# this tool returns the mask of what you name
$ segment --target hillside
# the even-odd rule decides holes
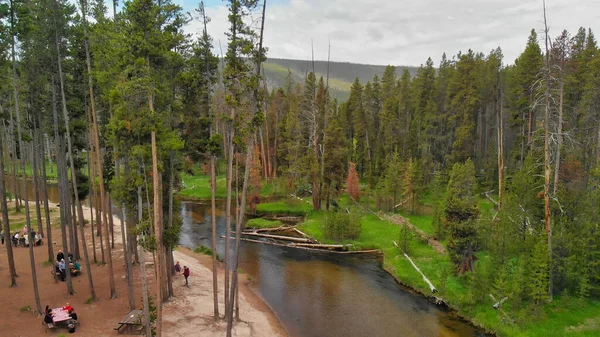
[[[378,65],[371,65],[342,62],[329,62],[329,84],[331,88],[332,95],[340,101],[347,100],[351,86],[357,76],[363,84],[372,79],[376,73],[381,78],[386,66]],[[269,58],[264,64],[264,72],[270,89],[277,87],[285,86],[286,78],[290,72],[293,80],[298,83],[303,83],[305,76],[308,71],[312,71],[312,62],[304,60],[283,59]],[[314,65],[317,78],[321,76],[326,77],[327,73],[327,61],[315,61]],[[413,76],[416,73],[417,67],[412,67],[396,66],[396,74],[399,75],[407,68]]]

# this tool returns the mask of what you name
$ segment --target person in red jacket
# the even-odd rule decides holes
[[[189,287],[188,280],[189,275],[190,277],[190,271],[188,267],[186,266],[184,266],[183,269],[183,274],[185,278],[185,284],[188,288]]]

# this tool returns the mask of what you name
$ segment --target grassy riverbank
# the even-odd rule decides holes
[[[440,292],[435,295],[441,297],[460,314],[479,326],[491,331],[495,331],[500,336],[534,336],[547,337],[577,336],[586,337],[597,336],[600,328],[600,302],[584,300],[573,297],[555,298],[553,302],[535,310],[526,309],[508,311],[509,316],[519,323],[513,324],[503,321],[501,313],[492,308],[493,301],[488,298],[479,304],[473,298],[478,295],[469,287],[468,276],[459,277],[452,274],[450,261],[447,255],[443,255],[414,235],[410,239],[409,255]],[[400,226],[380,219],[374,214],[364,213],[361,217],[362,230],[359,239],[342,242],[346,244],[354,244],[356,249],[380,249],[385,253],[384,268],[400,282],[426,295],[433,295],[421,276],[393,244],[393,240],[398,241],[400,234]],[[306,219],[298,228],[322,242],[334,243],[324,237],[322,225],[325,221],[326,211],[312,211],[308,203],[292,199],[258,205],[258,209],[266,213],[287,214],[306,214]],[[434,234],[431,215],[408,215],[407,217],[413,225],[430,235]],[[492,205],[486,200],[482,200],[480,209],[484,212],[492,209]],[[487,258],[486,253],[479,253],[480,262]],[[345,201],[341,201],[342,206],[347,206]]]

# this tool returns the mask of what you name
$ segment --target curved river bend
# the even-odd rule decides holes
[[[284,247],[242,242],[240,256],[240,268],[251,276],[259,293],[276,314],[292,337],[460,337],[485,336],[485,334],[447,311],[432,304],[420,295],[412,293],[400,285],[380,267],[380,262],[373,258],[312,252]],[[211,229],[210,204],[185,202],[181,205],[181,214],[183,221],[180,244],[192,248],[202,245],[210,247]],[[219,209],[217,215],[218,253],[224,257],[224,240],[219,237],[225,234],[225,212]],[[58,202],[58,188],[49,185],[48,193],[51,201]],[[28,189],[30,200],[34,200],[33,185],[29,180]],[[12,182],[8,181],[8,187],[12,190]]]
[[[414,294],[399,285],[390,275],[380,268],[380,263],[374,258],[356,257],[338,254],[317,253],[291,248],[242,242],[240,254],[240,268],[252,277],[261,295],[270,306],[293,337],[326,337],[330,336],[359,337],[457,337],[486,336],[451,313],[437,307],[418,294]],[[180,244],[192,248],[202,245],[210,247],[211,229],[210,204],[183,202],[181,213],[183,223]],[[218,237],[225,234],[225,214],[221,211],[217,216]],[[224,257],[224,239],[218,238],[218,254]]]

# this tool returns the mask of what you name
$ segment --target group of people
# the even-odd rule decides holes
[[[78,318],[77,314],[72,306],[68,302],[67,304],[61,308],[68,313],[69,319],[66,323],[68,328],[70,329],[70,332],[74,332],[75,329],[74,324],[78,323]],[[53,319],[54,315],[53,311],[47,304],[44,314],[44,323],[48,325],[48,327],[53,327],[54,323]]]
[[[188,278],[190,275],[190,271],[188,267],[184,265],[183,270],[183,275],[185,278],[185,286],[189,287]],[[182,271],[180,264],[178,260],[174,266],[174,269],[177,274],[180,274]]]
[[[55,271],[57,276],[64,282],[66,279],[67,266],[72,276],[78,276],[81,272],[81,265],[79,260],[75,260],[72,253],[67,253],[67,261],[65,261],[65,256],[61,249],[59,251],[55,263]]]
[[[43,241],[43,235],[32,230],[29,234],[26,226],[22,230],[15,233],[10,236],[11,241],[12,245],[16,247],[20,246],[25,247],[29,247],[30,242],[36,246],[42,245]],[[5,233],[3,229],[0,232],[1,242],[4,246],[5,237]]]

